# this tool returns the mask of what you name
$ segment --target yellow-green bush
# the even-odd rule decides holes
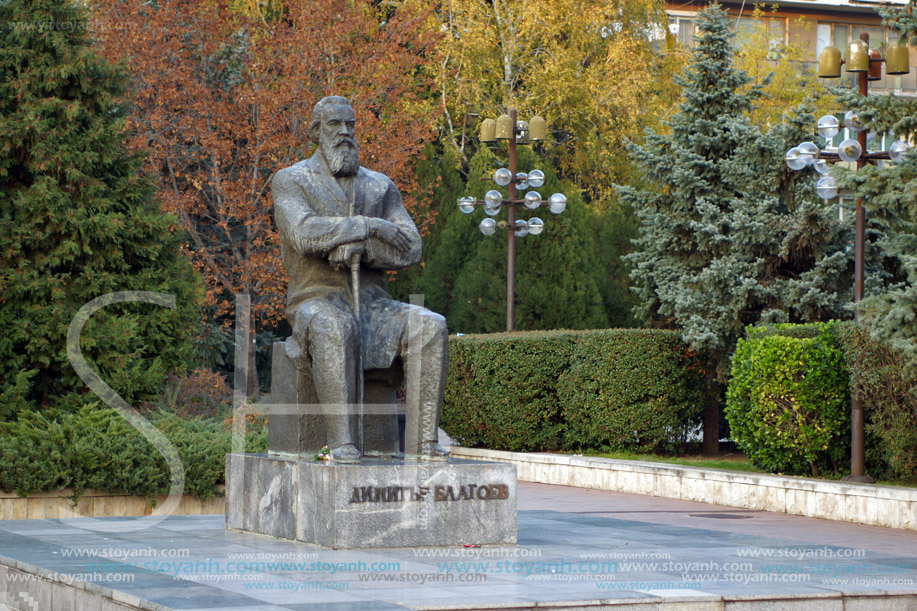
[[[769,471],[794,474],[819,474],[828,469],[837,473],[849,463],[850,417],[849,379],[843,350],[837,341],[832,323],[802,326],[748,327],[747,338],[739,340],[734,356],[725,409],[732,437],[754,464]]]
[[[442,413],[442,426],[447,433],[462,445],[519,451],[540,451],[602,449],[672,452],[682,450],[687,436],[699,423],[702,406],[702,376],[697,359],[686,348],[674,331],[619,329],[613,330],[533,332],[451,337],[449,376]]]

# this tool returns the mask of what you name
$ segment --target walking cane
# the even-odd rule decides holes
[[[360,254],[354,254],[351,259],[350,264],[352,283],[353,300],[357,325],[357,369],[356,388],[360,411],[359,427],[360,431],[360,451],[361,457],[364,453],[364,374],[362,364],[362,324],[360,306],[360,282],[359,278],[360,262]]]

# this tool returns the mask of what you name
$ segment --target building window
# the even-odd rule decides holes
[[[696,32],[695,19],[693,15],[689,17],[669,14],[668,21],[669,32],[675,37],[678,44],[688,47],[693,45],[693,37]]]
[[[757,27],[763,26],[766,30],[768,37],[770,52],[767,59],[776,59],[781,50],[787,43],[786,39],[787,33],[786,18],[782,17],[739,17],[734,21],[736,34],[736,39],[739,44],[753,36]]]

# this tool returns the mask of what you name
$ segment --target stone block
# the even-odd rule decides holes
[[[240,495],[235,495],[231,497],[227,494],[225,497],[225,505],[226,527],[236,530],[241,530],[243,527],[244,498]],[[236,457],[235,455],[228,455],[226,461],[226,480],[238,481],[238,478],[242,477],[242,469],[244,465],[244,460]]]
[[[874,611],[877,609],[884,611],[913,611],[916,605],[912,596],[902,595],[899,596],[893,595],[887,596],[853,596],[845,597],[843,611]]]
[[[742,483],[734,481],[727,481],[722,484],[723,488],[723,496],[720,502],[725,505],[735,507],[750,507],[753,503],[753,493],[748,486]]]
[[[52,590],[53,582],[42,577],[35,576],[35,578],[27,581],[25,590],[27,594],[25,598],[18,601],[21,608],[37,611],[47,609],[52,609]]]
[[[257,528],[261,531],[283,539],[295,539],[295,534],[293,484],[292,479],[294,475],[293,469],[286,468],[286,464],[281,461],[264,460],[259,462],[258,486],[262,492],[258,500],[257,515]]]
[[[802,505],[802,515],[813,517],[824,517],[819,514],[818,499],[819,493],[807,490],[803,491],[804,497],[804,501]]]
[[[8,583],[10,582],[9,575],[11,569],[4,565],[0,564],[0,604],[8,603]]]
[[[906,529],[917,530],[917,502],[907,502],[903,510],[902,524],[901,527]]]
[[[27,499],[16,498],[18,499],[10,499],[5,501],[11,505],[10,515],[6,519],[18,520],[27,519],[28,503]]]
[[[80,611],[100,611],[103,599],[98,595],[86,590],[75,590],[74,597],[74,603],[76,608]]]
[[[316,453],[325,445],[325,435],[323,423],[319,415],[318,400],[308,371],[300,373],[286,351],[284,342],[274,342],[272,354],[271,404],[284,407],[277,409],[272,409],[269,418],[269,451],[294,455]]]
[[[724,598],[724,611],[845,611],[844,601],[840,595],[826,596],[813,595],[811,596],[798,595],[776,600],[759,596],[741,596],[733,598]]]
[[[682,492],[682,499],[698,502],[705,502],[705,484],[704,480],[693,477],[687,477],[683,479]]]
[[[516,467],[510,464],[451,459],[443,463],[406,461],[397,459],[365,459],[359,466],[300,460],[294,458],[260,454],[229,454],[227,458],[227,482],[226,486],[227,528],[252,532],[339,549],[501,544],[514,544],[516,540]]]
[[[7,568],[7,576],[8,580],[6,584],[6,603],[14,609],[19,609],[19,606],[28,594],[27,583],[23,577],[24,573],[13,568]]]
[[[51,595],[52,609],[55,611],[81,611],[76,607],[75,598],[76,590],[72,587],[62,584],[53,584],[51,587]]]
[[[723,483],[715,480],[706,480],[705,502],[717,504],[723,497]]]
[[[700,600],[684,598],[673,600],[664,599],[655,606],[654,611],[723,611],[723,603],[720,599],[710,600]]]
[[[269,417],[268,444],[270,453],[295,456],[309,459],[327,444],[321,409],[311,376],[311,372],[297,368],[293,359],[289,357],[284,342],[274,342],[272,356],[271,397],[272,406]],[[399,365],[387,370],[369,370],[364,372],[364,405],[366,409],[363,419],[363,443],[364,453],[369,456],[390,455],[399,451],[401,446],[399,433],[396,389],[404,376]],[[353,436],[359,440],[359,433]]]
[[[802,504],[804,501],[803,491],[792,489],[788,489],[785,491],[786,503],[785,510],[787,514],[800,515],[804,514]]]

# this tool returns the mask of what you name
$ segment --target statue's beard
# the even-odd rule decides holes
[[[355,140],[347,138],[339,138],[332,146],[326,141],[322,143],[322,150],[331,172],[335,177],[350,176],[355,176],[359,169],[359,151]]]

